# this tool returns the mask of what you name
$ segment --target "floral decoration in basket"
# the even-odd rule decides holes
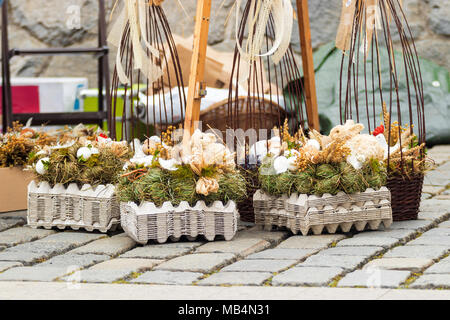
[[[116,183],[126,161],[130,156],[130,152],[127,142],[114,142],[103,133],[99,131],[96,135],[82,136],[63,145],[59,145],[44,148],[35,154],[33,168],[36,174],[36,181],[31,182],[28,189],[28,223],[33,227],[57,227],[62,229],[68,227],[75,229],[84,228],[89,231],[96,229],[104,232],[116,227],[119,223],[120,214],[119,207],[116,197],[114,184]]]
[[[386,180],[385,149],[373,135],[361,134],[364,126],[349,119],[346,124],[334,127],[328,136],[322,135],[313,129],[307,138],[301,129],[295,136],[290,136],[286,122],[281,133],[275,130],[276,135],[268,141],[260,141],[255,148],[255,155],[263,160],[259,173],[261,189],[253,198],[255,207],[256,223],[262,225],[288,226],[294,233],[300,230],[306,235],[311,227],[314,233],[321,233],[325,226],[329,232],[335,232],[339,225],[343,231],[348,231],[353,224],[359,230],[363,230],[367,223],[373,228],[378,228],[382,221],[387,228],[392,220],[389,191],[385,188]],[[286,225],[286,219],[291,219],[288,225]]]
[[[203,235],[209,240],[213,240],[216,235],[224,236],[228,240],[232,238],[237,230],[238,213],[235,202],[247,196],[245,179],[236,168],[233,153],[211,133],[206,133],[196,130],[187,143],[175,144],[171,134],[173,128],[169,128],[168,132],[162,134],[163,139],[153,136],[140,145],[139,141],[135,140],[135,155],[126,166],[127,172],[121,176],[118,186],[118,193],[121,203],[121,216],[123,229],[133,238],[141,242],[152,240],[164,242],[170,237],[175,240],[184,235],[192,239],[199,235]]]

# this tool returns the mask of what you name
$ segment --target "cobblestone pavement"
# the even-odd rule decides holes
[[[248,224],[241,224],[239,232],[232,241],[205,242],[203,238],[195,242],[182,242],[141,246],[120,232],[107,234],[27,228],[24,212],[0,214],[0,281],[30,281],[65,282],[69,285],[74,282],[133,284],[216,286],[270,286],[367,287],[417,289],[450,289],[450,146],[438,146],[429,150],[438,167],[426,175],[420,214],[417,221],[394,222],[389,230],[358,232],[331,235],[307,236],[293,235],[286,231],[263,232]]]

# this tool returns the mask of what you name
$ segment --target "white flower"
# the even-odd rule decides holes
[[[288,169],[290,165],[288,160],[287,158],[283,156],[280,156],[276,158],[273,163],[274,171],[275,169],[276,174],[280,174],[286,172]]]
[[[356,170],[360,170],[366,160],[365,156],[363,155],[354,155],[352,154],[347,157],[347,163],[348,163],[353,166]]]
[[[320,144],[317,140],[313,139],[309,139],[306,144],[306,146],[311,146],[317,149],[318,150],[320,150]]]
[[[90,147],[91,154],[94,155],[99,154],[99,149],[94,147],[92,147],[91,149]]]
[[[45,174],[46,173],[48,168],[48,164],[46,164],[47,162],[51,160],[47,157],[40,159],[36,164],[36,172],[41,175]]]
[[[37,156],[44,155],[48,153],[44,150],[41,150],[37,152],[36,155]]]
[[[159,159],[159,163],[161,166],[163,168],[170,171],[174,171],[178,170],[177,166],[178,164],[176,160],[174,159],[165,160],[161,158]]]
[[[78,149],[77,154],[77,158],[82,159],[80,160],[86,161],[91,157],[92,153],[90,148],[88,147],[82,147]]]

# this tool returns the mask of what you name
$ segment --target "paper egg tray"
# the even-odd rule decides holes
[[[349,232],[353,225],[358,231],[362,231],[367,227],[372,230],[378,229],[382,222],[387,229],[392,224],[392,214],[390,192],[385,186],[378,190],[368,189],[364,192],[349,195],[341,192],[336,195],[325,194],[320,197],[314,195],[298,194],[293,194],[289,197],[285,195],[281,197],[276,197],[266,194],[261,189],[254,194],[255,223],[269,230],[273,226],[289,228],[295,235],[299,232],[307,236],[311,229],[313,234],[321,234],[325,228],[330,233],[334,233],[339,229],[344,232]]]
[[[216,236],[222,236],[227,240],[231,240],[237,232],[237,223],[239,216],[235,203],[231,201],[224,206],[222,202],[215,201],[211,206],[207,206],[203,201],[198,201],[194,207],[189,206],[188,202],[181,202],[179,206],[173,206],[170,202],[165,202],[161,207],[157,207],[154,203],[149,202],[145,202],[139,205],[132,202],[124,203],[120,203],[121,219],[121,224],[124,231],[133,239],[138,243],[145,244],[151,240],[163,243],[169,238],[173,241],[178,241],[181,236],[185,236],[192,241],[202,234],[208,241],[213,241]]]
[[[89,231],[98,230],[104,233],[110,230],[115,230],[120,223],[120,209],[115,194],[115,187],[112,185],[100,185],[94,188],[89,185],[84,185],[80,188],[75,184],[71,184],[65,187],[61,184],[57,184],[53,188],[46,182],[37,183],[33,180],[28,186],[28,204],[27,217],[28,225],[35,228],[42,227],[49,229],[56,227],[60,229],[70,228],[75,230],[82,229]]]

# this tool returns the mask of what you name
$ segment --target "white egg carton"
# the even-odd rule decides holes
[[[236,233],[239,216],[235,202],[229,201],[225,206],[222,202],[216,201],[211,206],[207,206],[203,201],[198,201],[193,208],[186,202],[181,202],[178,206],[174,206],[169,202],[165,202],[160,208],[151,202],[145,202],[138,205],[133,202],[123,202],[120,204],[121,218],[121,224],[124,231],[133,239],[138,243],[145,244],[152,239],[160,243],[165,243],[169,237],[172,241],[178,241],[181,236],[185,236],[191,241],[195,240],[198,236],[203,235],[208,241],[212,241],[219,235],[224,237],[227,241],[232,239]]]
[[[255,211],[255,224],[270,230],[273,226],[286,227],[296,234],[300,231],[303,235],[307,235],[311,229],[314,234],[321,234],[325,228],[330,233],[334,233],[339,229],[344,232],[348,232],[354,225],[357,231],[362,231],[367,227],[372,230],[377,230],[382,222],[387,229],[392,223],[391,195],[387,187],[381,187],[378,191],[370,188],[363,192],[352,194],[346,194],[340,191],[337,195],[325,194],[320,197],[315,195],[299,194],[293,194],[289,197],[285,195],[277,197],[266,194],[260,189],[255,193],[253,199]]]
[[[32,181],[28,186],[28,204],[27,217],[28,225],[35,228],[42,227],[49,229],[56,227],[60,229],[70,228],[76,230],[83,228],[88,231],[98,230],[104,233],[110,230],[115,230],[120,223],[120,211],[119,204],[116,198],[114,186],[110,184],[106,185],[99,185],[95,187],[85,183],[80,189],[76,183],[70,184],[66,187],[61,184],[57,184],[52,188],[48,182],[38,182]]]

